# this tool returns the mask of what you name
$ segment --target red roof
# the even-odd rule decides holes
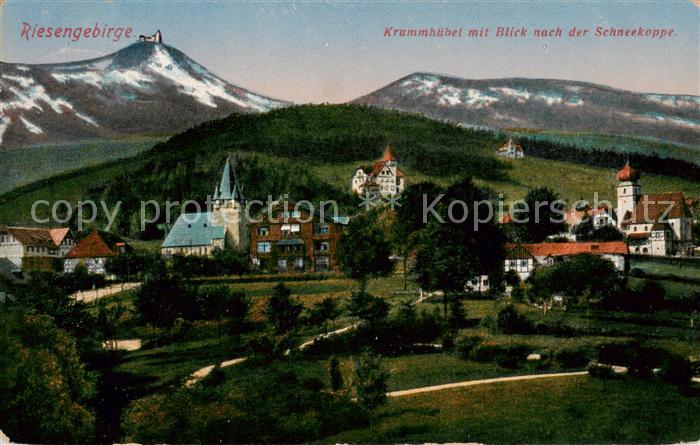
[[[393,151],[390,147],[387,147],[381,159],[381,161],[387,162],[392,161],[397,161],[398,159],[395,155]]]
[[[532,255],[536,257],[559,256],[569,256],[583,254],[591,254],[596,255],[611,254],[624,255],[628,254],[628,249],[626,243],[622,241],[615,241],[613,242],[574,242],[552,243],[520,244],[519,246],[525,249]],[[510,244],[506,247],[512,251],[519,245],[514,244]]]
[[[617,179],[620,181],[635,181],[639,179],[641,175],[636,169],[632,168],[628,161],[624,167],[617,173]]]
[[[649,232],[641,232],[637,233],[632,233],[628,235],[628,239],[633,239],[631,240],[638,239],[647,239],[652,234]]]
[[[640,196],[636,203],[633,215],[626,214],[623,222],[625,225],[630,224],[652,224],[662,222],[666,222],[672,219],[685,218],[692,218],[692,213],[686,202],[682,192],[671,192],[667,193],[648,194]]]
[[[93,230],[90,234],[78,242],[74,248],[66,255],[66,258],[100,258],[116,256],[117,252],[111,249],[104,240],[97,230]]]
[[[51,237],[53,241],[56,246],[60,246],[61,244],[69,233],[71,231],[67,228],[56,228],[54,229],[49,229],[49,234]]]
[[[68,229],[29,228],[25,227],[5,227],[3,230],[8,233],[20,243],[25,246],[30,246],[52,248],[56,248],[60,243],[56,243],[52,230],[60,231],[65,230],[67,234]]]

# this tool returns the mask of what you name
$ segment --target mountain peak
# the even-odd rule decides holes
[[[424,114],[430,117],[451,121],[467,126],[498,128],[521,128],[553,130],[567,132],[585,132],[643,136],[689,145],[697,146],[700,139],[700,97],[688,95],[669,95],[636,93],[590,83],[553,79],[510,78],[473,80],[426,72],[414,72],[395,81],[385,87],[353,101],[355,103]]]
[[[108,55],[83,61],[40,65],[18,64],[3,64],[0,81],[0,146],[17,146],[41,143],[52,143],[144,133],[159,133],[180,131],[201,122],[224,116],[233,112],[262,112],[288,104],[252,92],[231,84],[218,77],[177,49],[162,43],[139,41]]]

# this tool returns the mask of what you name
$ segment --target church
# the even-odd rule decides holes
[[[398,159],[391,148],[387,147],[381,159],[374,163],[372,167],[368,167],[358,166],[352,179],[351,189],[353,193],[363,195],[368,194],[373,196],[392,197],[396,195],[401,194],[405,186],[405,175],[398,165]]]
[[[639,180],[641,176],[640,172],[632,167],[629,162],[617,173],[617,226],[626,235],[630,253],[635,254],[661,256],[691,256],[693,251],[693,217],[692,210],[682,192],[670,192],[650,194],[642,194]]]
[[[161,252],[166,256],[178,254],[207,256],[212,254],[215,249],[247,249],[248,241],[247,221],[245,214],[246,201],[237,180],[234,167],[229,156],[225,163],[221,180],[216,187],[213,197],[213,204],[211,212],[181,213],[161,246]]]

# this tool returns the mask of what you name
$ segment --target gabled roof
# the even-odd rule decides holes
[[[70,233],[70,228],[55,228],[53,229],[49,229],[49,234],[53,241],[56,246],[60,246],[65,239]]]
[[[0,229],[0,231],[4,231],[8,233],[20,243],[25,246],[42,247],[54,249],[61,243],[56,244],[51,233],[52,230],[64,230],[62,229],[34,228],[21,227],[5,227]],[[57,231],[54,236],[58,235]]]
[[[672,219],[685,218],[692,218],[692,213],[686,202],[682,192],[667,192],[669,193],[646,194],[641,196],[637,202],[633,214],[625,214],[624,224],[652,224],[660,222],[666,222]]]
[[[595,255],[610,254],[624,255],[628,254],[628,249],[626,243],[622,241],[616,241],[612,242],[574,242],[552,243],[520,244],[518,245],[510,244],[506,246],[512,249],[518,246],[522,247],[534,257],[561,256],[569,256],[583,254],[591,254]]]
[[[200,246],[211,246],[214,240],[225,238],[225,226],[214,225],[212,222],[212,214],[208,212],[201,212],[199,213],[184,213],[180,215],[170,231],[162,245],[162,248]]]
[[[226,160],[221,180],[215,191],[214,199],[229,200],[233,199],[240,201],[244,199],[237,181],[236,173],[230,158],[229,156]]]
[[[510,148],[514,148],[517,151],[522,151],[522,148],[520,144],[514,144],[512,138],[499,147],[499,151],[506,151]]]
[[[512,260],[515,259],[529,259],[534,258],[532,254],[521,244],[509,244],[506,246],[509,250],[506,255],[506,259]]]
[[[390,147],[387,147],[381,159],[381,161],[385,162],[394,161],[398,161],[398,159],[395,155],[393,151]]]
[[[77,243],[75,247],[66,254],[66,258],[102,258],[115,256],[119,253],[109,246],[105,240],[97,230],[93,230],[93,231]]]

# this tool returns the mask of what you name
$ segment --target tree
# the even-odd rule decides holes
[[[612,225],[608,224],[600,227],[594,230],[590,235],[588,241],[597,242],[602,242],[621,241],[624,239],[624,235],[617,228]]]
[[[311,308],[309,316],[309,322],[312,324],[326,324],[328,321],[333,322],[342,312],[335,298],[331,297],[327,297],[320,302],[315,303],[313,307]]]
[[[544,241],[548,236],[558,234],[566,231],[566,225],[564,221],[565,204],[554,191],[548,188],[544,187],[530,190],[523,201],[514,203],[514,213],[513,224],[521,241],[527,242],[538,243]]]
[[[332,356],[329,361],[329,371],[331,386],[332,391],[338,391],[342,388],[344,383],[342,373],[340,366],[340,362],[336,356]]]
[[[358,317],[371,328],[377,327],[385,321],[389,313],[389,305],[384,299],[369,294],[363,291],[354,291],[351,295],[348,305],[348,311],[350,315]]]
[[[499,282],[503,272],[504,248],[504,237],[493,220],[493,213],[484,193],[475,187],[470,178],[450,186],[442,200],[433,207],[438,216],[430,215],[427,227],[423,229],[417,249],[413,273],[417,282],[423,289],[431,291],[442,289],[444,316],[447,317],[448,302],[451,294],[464,292],[467,282],[477,276],[484,274],[489,276],[491,282]]]
[[[392,232],[392,243],[397,251],[401,255],[403,263],[404,281],[404,290],[407,290],[408,264],[408,258],[418,241],[419,233],[425,226],[422,216],[424,199],[431,203],[441,192],[441,188],[431,182],[426,181],[411,185],[404,190],[399,199],[399,203],[395,211],[396,214]]]
[[[197,291],[197,304],[201,314],[205,319],[218,320],[219,329],[218,332],[220,338],[221,334],[220,326],[224,320],[228,321],[231,327],[231,332],[240,332],[246,324],[248,314],[250,307],[250,303],[244,291],[232,291],[231,288],[225,285],[209,285],[199,287]]]
[[[651,311],[660,309],[662,307],[666,294],[665,288],[655,280],[645,280],[638,292],[640,299],[640,303],[644,305],[645,309]]]
[[[282,334],[286,333],[294,327],[302,310],[302,305],[291,299],[291,291],[281,282],[273,288],[273,294],[268,302],[266,313],[269,321],[274,327],[277,334]]]
[[[3,431],[18,443],[88,443],[94,441],[94,417],[87,407],[87,401],[94,393],[94,385],[80,360],[75,342],[65,331],[58,329],[47,315],[32,315],[22,308],[3,309],[0,312],[0,409]]]
[[[378,355],[370,351],[367,351],[356,357],[354,362],[356,375],[355,386],[358,401],[370,414],[370,424],[373,432],[373,426],[372,417],[375,409],[386,403],[387,395],[389,373],[382,368],[381,359]]]
[[[128,252],[108,258],[105,266],[107,273],[114,275],[119,279],[123,281],[130,281],[133,279],[141,277],[146,268],[146,266],[149,261],[148,255],[136,252]]]
[[[137,293],[136,300],[136,307],[143,320],[155,326],[170,327],[178,317],[191,320],[197,319],[201,316],[196,300],[196,293],[190,288],[181,284],[177,277],[165,276],[156,278],[150,278],[144,281]]]
[[[390,259],[391,253],[391,246],[384,233],[378,226],[378,214],[375,210],[357,216],[353,218],[342,235],[339,242],[336,255],[343,271],[358,282],[361,290],[366,289],[367,278],[387,276],[393,271],[393,264]]]
[[[224,275],[242,275],[250,272],[252,266],[247,252],[241,250],[227,249],[215,249],[211,258],[212,266],[212,270],[211,274]]]
[[[462,301],[462,297],[458,294],[453,294],[450,300],[450,314],[448,322],[453,329],[458,329],[462,327],[466,324],[466,313]]]
[[[556,293],[569,297],[576,301],[585,294],[591,299],[607,299],[620,292],[621,279],[612,261],[593,255],[581,254],[555,265],[546,267],[536,268],[527,280],[531,286],[531,294],[544,300],[548,299]]]
[[[100,302],[97,319],[97,326],[100,330],[104,341],[109,340],[114,340],[118,335],[119,320],[126,311],[126,308],[121,304],[114,305],[110,307],[106,307],[104,303]]]

